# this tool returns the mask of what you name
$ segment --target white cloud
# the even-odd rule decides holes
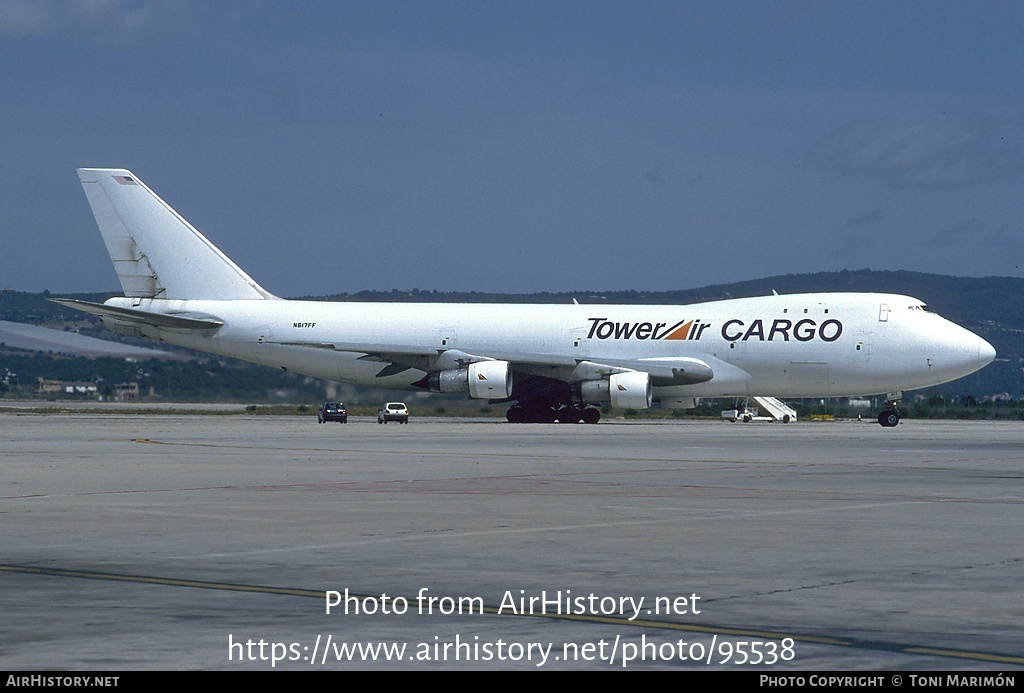
[[[101,33],[111,35],[129,35],[151,23],[156,14],[155,3],[148,0],[0,0],[0,34],[17,34],[38,35],[60,33]]]
[[[1024,171],[1024,151],[1018,131],[998,132],[994,127],[969,121],[923,121],[910,124],[890,124],[866,121],[845,126],[828,136],[811,151],[811,158],[824,168],[846,174],[854,174],[882,179],[897,188],[936,189],[958,188],[1018,175]]]

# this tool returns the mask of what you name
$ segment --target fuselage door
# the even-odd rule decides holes
[[[889,317],[890,309],[888,304],[880,304],[879,311],[879,322],[887,322]]]
[[[455,327],[445,327],[438,331],[438,345],[443,348],[448,349],[454,348],[457,344],[457,331]]]
[[[588,334],[590,327],[576,327],[571,330],[570,337],[570,342],[572,346],[572,353],[576,358],[589,357],[591,353],[589,346]]]

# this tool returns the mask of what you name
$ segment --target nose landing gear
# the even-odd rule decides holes
[[[884,427],[894,427],[898,425],[900,420],[899,412],[895,409],[889,409],[881,412],[878,416],[878,423]]]
[[[884,427],[894,427],[899,424],[901,416],[897,408],[898,403],[902,393],[889,393],[882,412],[878,416],[878,423]]]

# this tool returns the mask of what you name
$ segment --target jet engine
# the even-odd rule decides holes
[[[584,381],[580,383],[580,398],[587,403],[610,402],[613,407],[628,409],[646,409],[651,406],[652,396],[652,388],[649,374],[644,372],[627,372],[612,375],[607,379]]]
[[[471,398],[484,399],[508,399],[512,392],[512,371],[510,363],[505,361],[481,361],[472,363],[466,368],[449,369],[429,374],[421,383],[428,390],[441,393],[468,392]]]

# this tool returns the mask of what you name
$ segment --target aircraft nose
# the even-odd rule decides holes
[[[979,337],[978,340],[978,361],[979,368],[986,366],[994,360],[996,356],[996,352],[993,346],[983,338]]]

